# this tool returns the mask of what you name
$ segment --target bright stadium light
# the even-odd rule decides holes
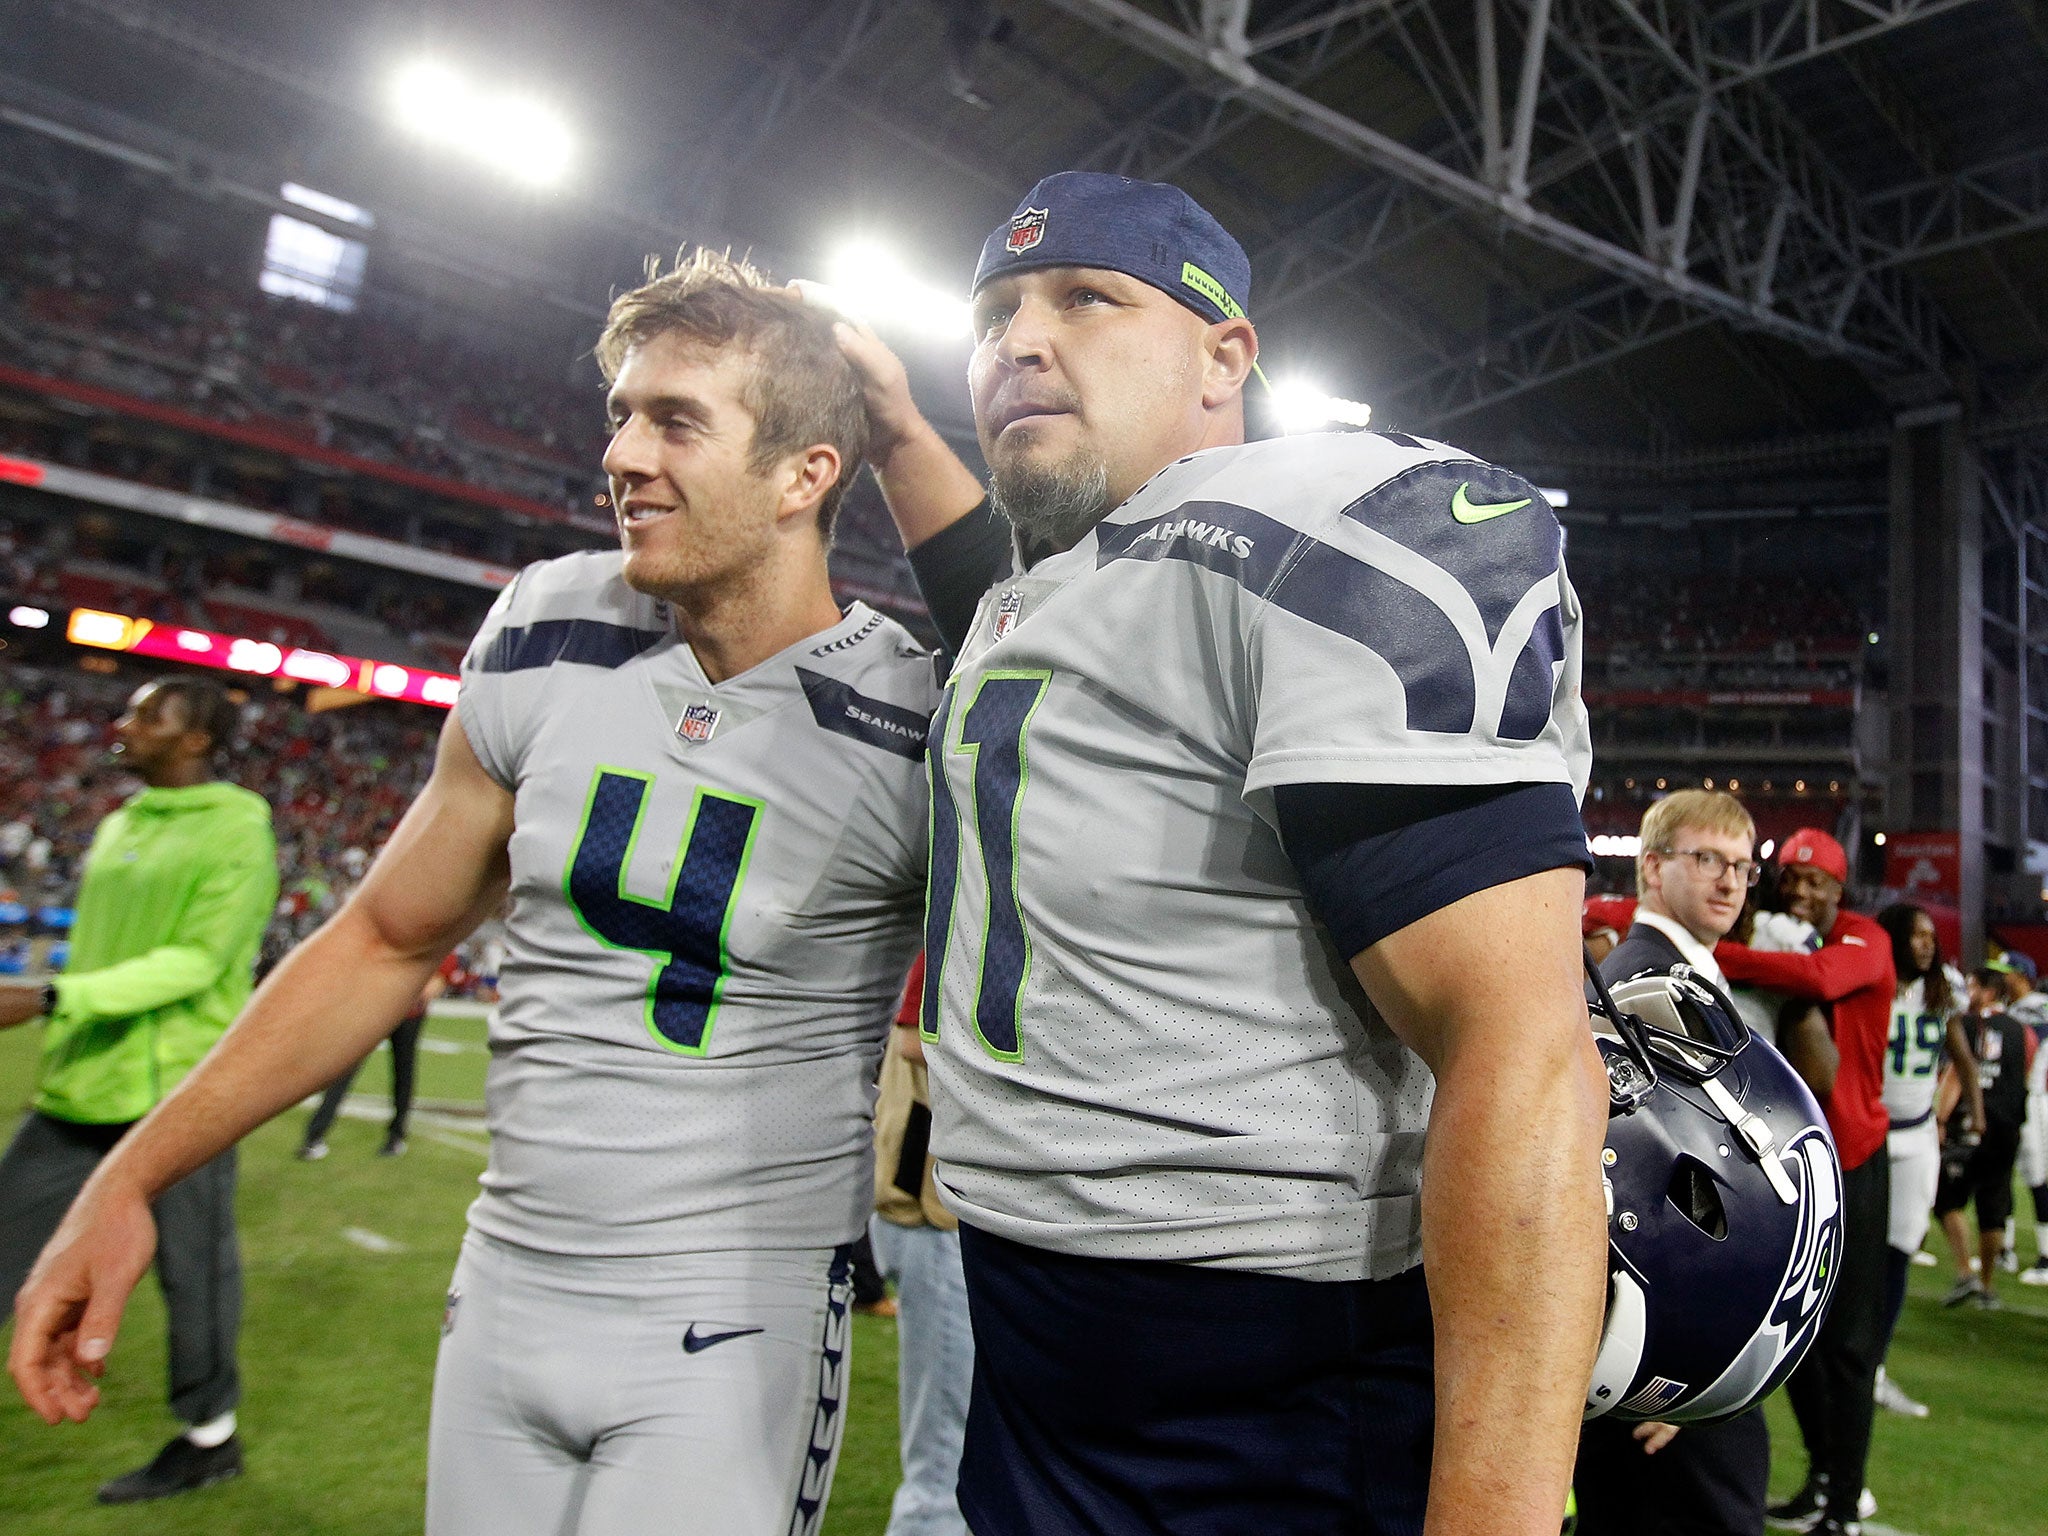
[[[1560,488],[1539,487],[1539,493],[1554,510],[1561,510],[1567,508],[1570,500],[1568,491]]]
[[[916,277],[893,252],[871,241],[859,241],[840,247],[828,265],[828,277],[819,296],[839,310],[881,331],[910,333],[936,340],[963,339],[971,334],[971,306],[964,300]]]
[[[1331,425],[1359,428],[1369,425],[1372,412],[1368,404],[1333,396],[1303,381],[1288,380],[1275,383],[1271,390],[1271,403],[1283,431],[1287,433],[1315,431]]]
[[[391,82],[391,103],[399,123],[412,133],[485,162],[518,179],[542,186],[560,182],[572,158],[569,129],[561,117],[546,105],[521,93],[480,87],[443,62],[418,59],[397,71]]]

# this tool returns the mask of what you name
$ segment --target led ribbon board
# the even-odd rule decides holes
[[[353,690],[369,696],[450,708],[455,704],[459,681],[456,676],[389,662],[323,652],[87,608],[71,610],[65,636],[74,644],[215,668],[244,675],[288,679],[316,686]]]

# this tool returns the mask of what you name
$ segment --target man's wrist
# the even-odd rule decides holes
[[[945,446],[937,431],[913,404],[909,408],[909,415],[899,422],[878,423],[877,441],[871,445],[870,457],[878,476],[886,477],[896,468],[921,452],[928,452],[934,444],[944,451]]]

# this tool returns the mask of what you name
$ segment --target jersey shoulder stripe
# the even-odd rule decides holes
[[[794,669],[819,727],[916,762],[923,758],[932,712],[908,708],[866,695],[845,682],[799,665]]]
[[[464,672],[499,673],[539,669],[559,661],[612,668],[625,664],[666,637],[672,625],[666,604],[628,587],[623,578],[623,554],[612,550],[580,552],[536,563],[523,569],[494,605],[474,639]]]
[[[530,670],[560,663],[588,665],[610,669],[621,666],[667,638],[666,631],[640,630],[592,619],[545,619],[530,625],[503,628],[493,636],[480,655],[475,668],[481,673],[501,673]]]
[[[1535,580],[1555,573],[1562,556],[1562,530],[1548,504],[1536,489],[1511,472],[1478,461],[1437,461],[1418,463],[1392,476],[1345,507],[1341,515],[1386,536],[1456,577],[1479,610],[1493,640]]]
[[[1402,684],[1409,730],[1463,734],[1474,729],[1481,692],[1503,700],[1497,733],[1503,740],[1534,741],[1552,718],[1555,666],[1565,659],[1561,527],[1541,494],[1518,477],[1438,444],[1363,434],[1293,438],[1197,455],[1172,466],[1098,530],[1097,567],[1124,560],[1185,562],[1226,576],[1264,603],[1369,648],[1392,668]],[[1512,656],[1491,654],[1519,612]],[[1462,611],[1483,635],[1466,636],[1454,614]],[[1506,683],[1482,684],[1504,667]]]

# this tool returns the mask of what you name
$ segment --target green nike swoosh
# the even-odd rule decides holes
[[[1532,503],[1530,498],[1501,503],[1485,504],[1474,504],[1466,498],[1469,486],[1469,482],[1460,485],[1454,494],[1451,508],[1454,519],[1461,524],[1477,524],[1508,514]]]

